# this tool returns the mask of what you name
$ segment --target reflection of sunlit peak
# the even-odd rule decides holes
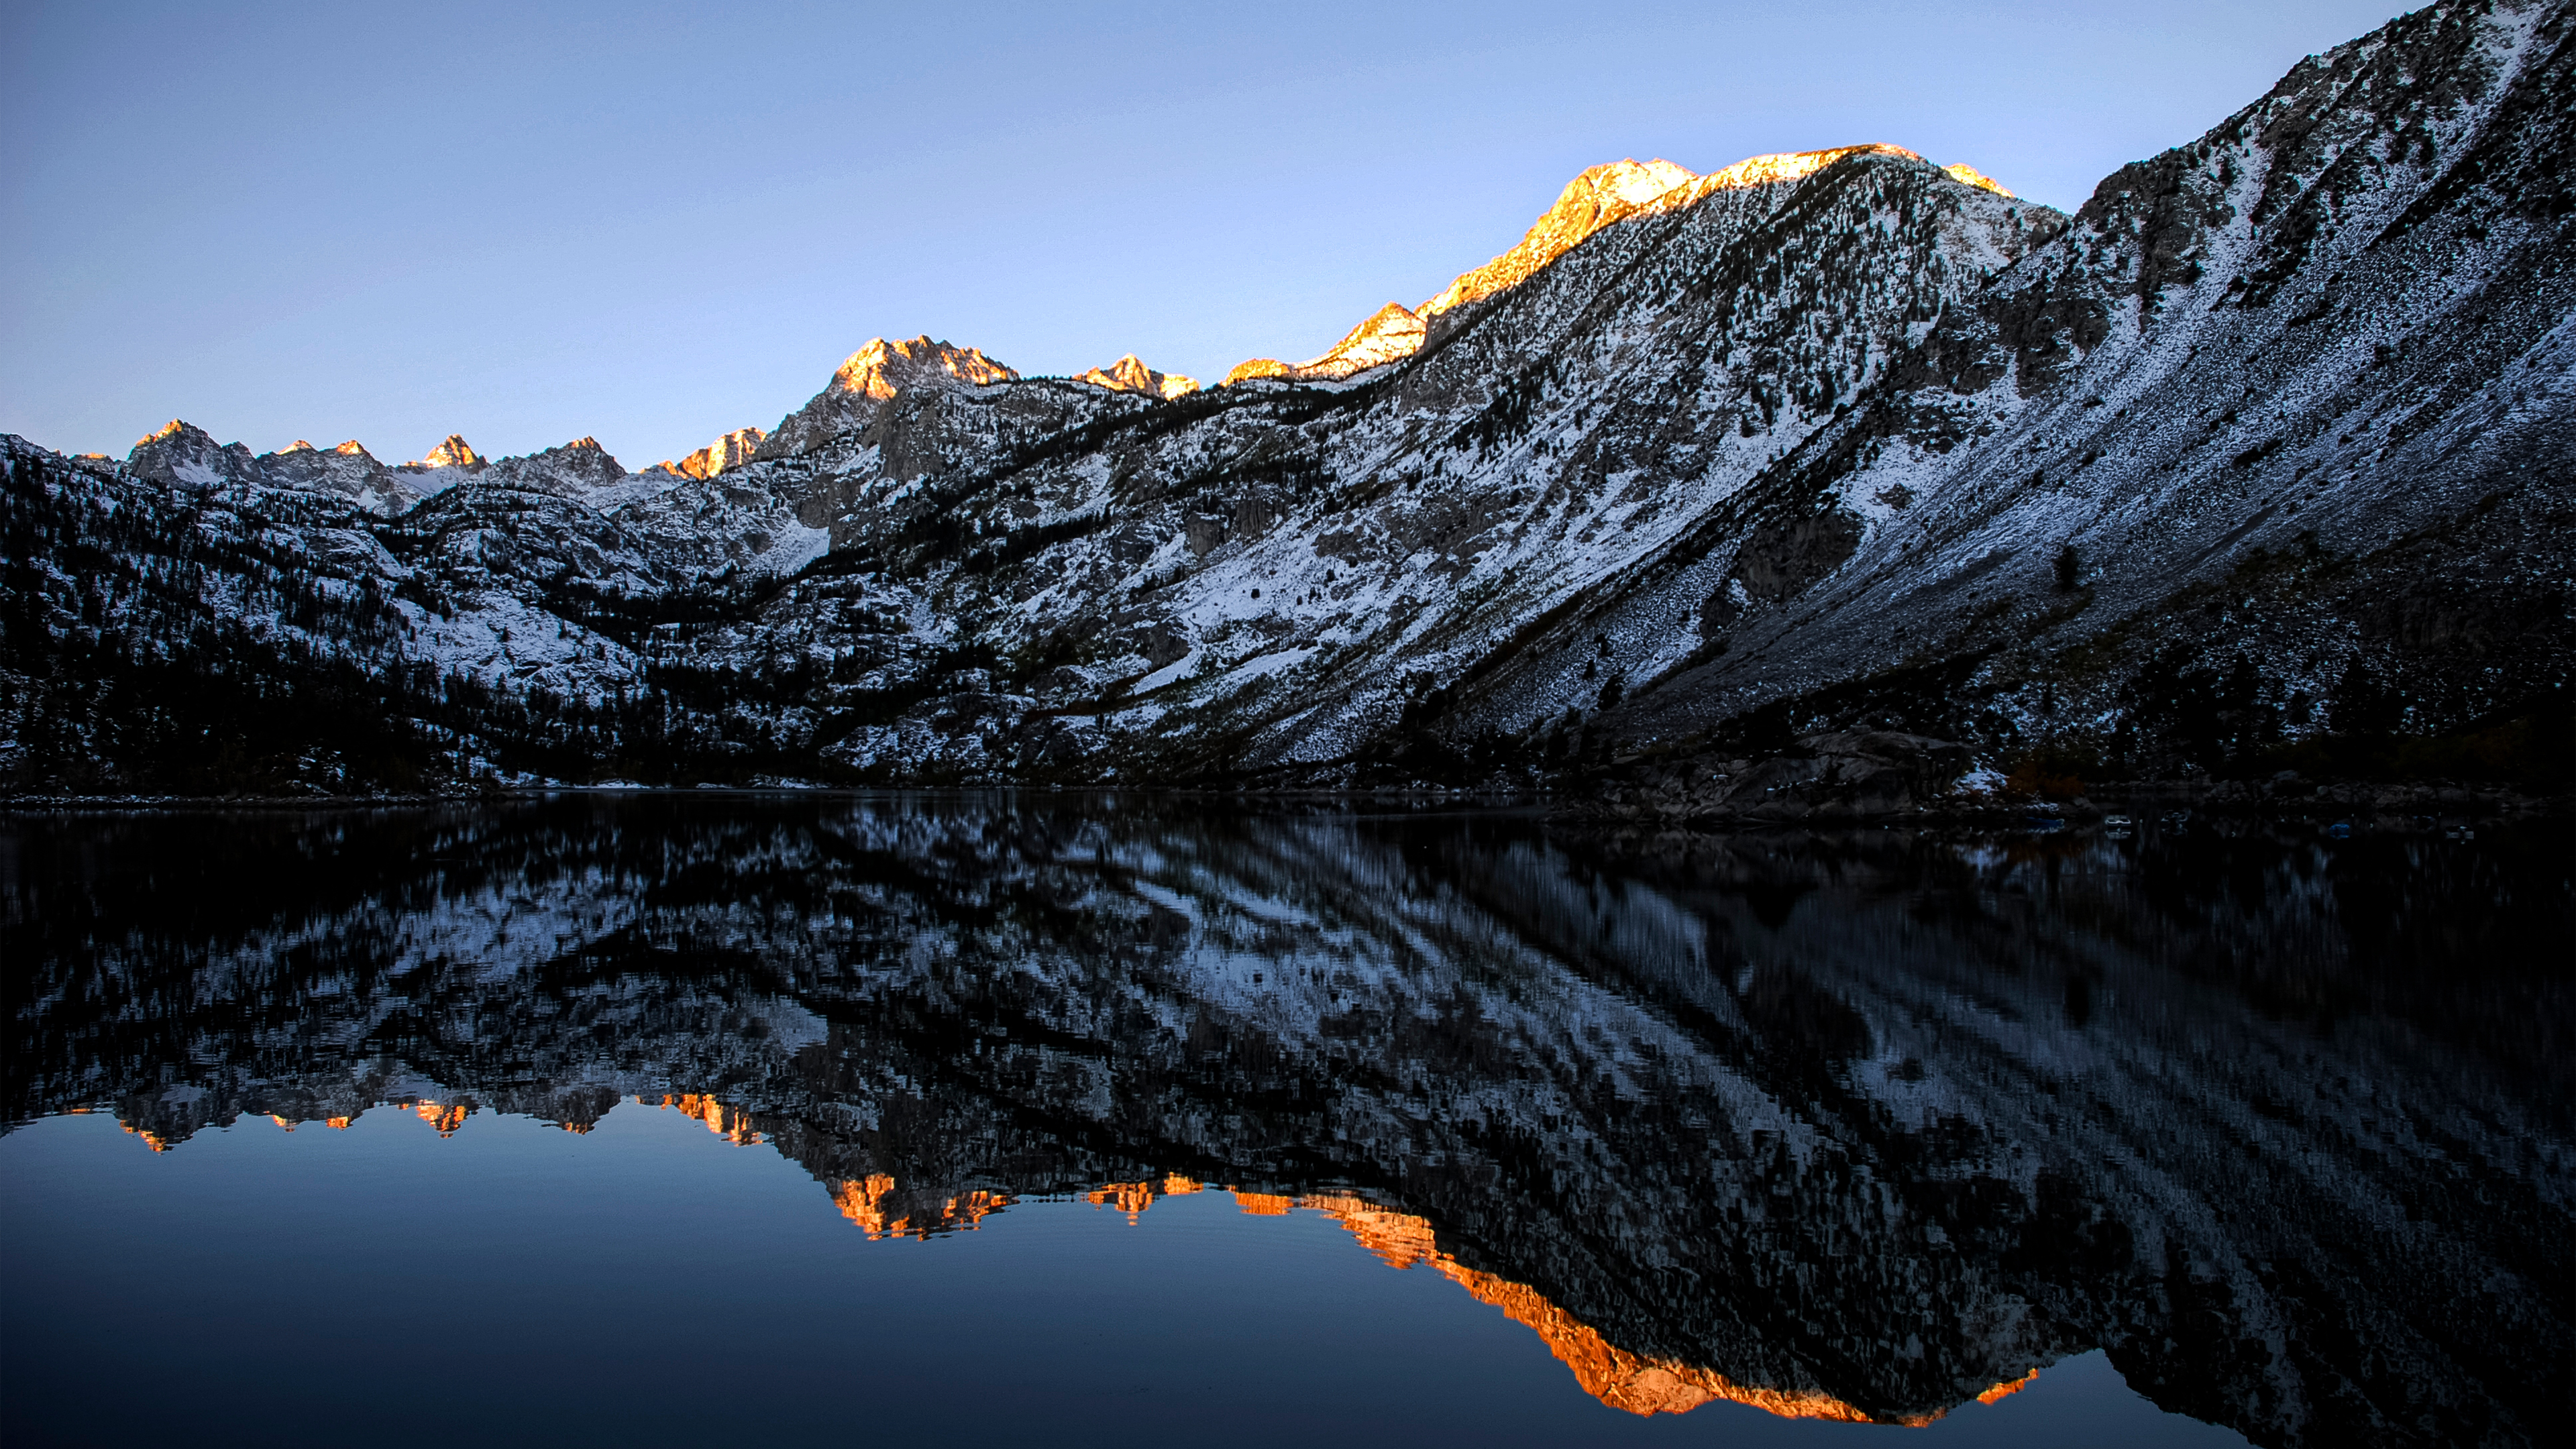
[[[1095,1207],[1113,1207],[1125,1213],[1131,1224],[1136,1222],[1140,1214],[1149,1209],[1159,1195],[1153,1183],[1110,1183],[1089,1193],[1086,1198]]]
[[[832,1189],[833,1200],[845,1218],[864,1229],[872,1239],[890,1231],[883,1209],[883,1200],[894,1191],[895,1180],[887,1174],[872,1174],[863,1179],[846,1179]]]
[[[346,1130],[351,1124],[354,1119],[349,1116],[334,1116],[327,1119],[327,1125],[334,1130]]]
[[[1293,1197],[1249,1192],[1234,1188],[1232,1195],[1240,1210],[1247,1214],[1262,1216],[1276,1216],[1288,1214],[1296,1204]]]
[[[1584,1389],[1605,1404],[1634,1414],[1683,1413],[1717,1399],[1747,1405],[1782,1417],[1923,1425],[1938,1415],[1880,1418],[1819,1390],[1758,1388],[1736,1384],[1711,1370],[1672,1360],[1640,1356],[1619,1348],[1532,1287],[1467,1268],[1437,1248],[1435,1233],[1428,1220],[1344,1195],[1308,1195],[1294,1205],[1331,1216],[1377,1257],[1400,1270],[1427,1263],[1483,1301],[1537,1333],[1557,1358],[1571,1369]],[[1285,1212],[1286,1198],[1263,1198],[1266,1207],[1246,1211]],[[1991,1390],[1998,1398],[2020,1385]]]
[[[888,1202],[896,1190],[896,1180],[888,1174],[878,1173],[862,1178],[845,1179],[831,1188],[834,1202],[845,1218],[864,1230],[870,1240],[908,1236],[926,1240],[937,1232],[978,1229],[986,1216],[1001,1211],[1016,1201],[1010,1194],[976,1190],[945,1199],[936,1215],[916,1222],[909,1214],[893,1215]]]
[[[283,1130],[290,1133],[295,1130],[297,1124],[279,1115],[271,1113],[271,1120]]]
[[[705,1125],[710,1131],[738,1145],[757,1145],[763,1140],[760,1134],[751,1128],[748,1114],[725,1105],[712,1096],[697,1094],[665,1094],[658,1105],[665,1109],[675,1109]]]
[[[1780,1417],[1862,1422],[1888,1422],[1820,1390],[1767,1388],[1738,1385],[1713,1371],[1672,1360],[1641,1356],[1616,1347],[1536,1289],[1469,1269],[1444,1255],[1434,1259],[1434,1265],[1473,1296],[1533,1330],[1575,1375],[1583,1388],[1606,1405],[1642,1416],[1658,1413],[1684,1413],[1714,1400],[1749,1405]],[[1930,1422],[1929,1415],[1893,1420],[1911,1426]]]
[[[2022,1390],[2034,1382],[2038,1376],[2040,1370],[2034,1367],[2020,1378],[2001,1382],[1975,1396],[1979,1403],[1991,1405]]]
[[[434,1126],[442,1138],[450,1137],[460,1128],[471,1114],[471,1106],[462,1102],[443,1106],[433,1101],[423,1100],[416,1105],[415,1110],[420,1119]]]
[[[140,1137],[153,1152],[158,1153],[168,1150],[171,1144],[168,1140],[147,1129],[140,1128],[130,1124],[122,1124],[124,1132]]]
[[[1356,1197],[1333,1195],[1309,1195],[1299,1200],[1299,1206],[1328,1215],[1352,1234],[1368,1251],[1393,1267],[1403,1271],[1436,1256],[1436,1238],[1428,1221],[1418,1216],[1381,1209]]]

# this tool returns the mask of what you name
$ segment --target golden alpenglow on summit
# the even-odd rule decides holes
[[[2014,193],[1992,178],[1983,174],[1974,167],[1965,163],[1955,163],[1943,168],[1946,174],[1963,183],[1979,187],[2005,197],[2014,197]]]
[[[1410,356],[1421,347],[1426,332],[1421,317],[1398,303],[1389,302],[1321,356],[1295,366],[1271,359],[1252,359],[1232,369],[1224,380],[1228,384],[1258,377],[1294,381],[1339,380]]]
[[[1114,391],[1138,393],[1170,399],[1198,391],[1198,383],[1192,378],[1177,374],[1167,374],[1151,369],[1131,352],[1123,356],[1107,369],[1095,367],[1075,375],[1073,380]]]
[[[657,466],[660,470],[684,477],[703,480],[751,462],[767,434],[758,426],[748,426],[726,433],[708,445],[676,461],[667,460]]]
[[[456,467],[469,469],[481,467],[486,462],[466,441],[461,435],[451,434],[414,466],[430,468]]]
[[[875,338],[851,356],[835,371],[833,388],[879,401],[890,400],[904,384],[945,378],[972,385],[986,385],[1016,380],[1021,374],[984,356],[977,348],[957,348],[924,335],[905,342]]]
[[[1298,365],[1261,357],[1236,365],[1223,380],[1227,385],[1258,378],[1294,382],[1337,381],[1411,357],[1425,343],[1432,320],[1519,286],[1603,228],[1622,221],[1691,206],[1721,191],[1800,181],[1851,155],[1877,154],[1921,161],[1919,154],[1901,147],[1876,144],[1751,157],[1703,177],[1663,158],[1640,164],[1632,159],[1591,167],[1574,178],[1513,248],[1459,277],[1415,310],[1390,302],[1324,354]],[[1969,165],[1942,168],[1951,179],[2009,198],[2013,194]]]

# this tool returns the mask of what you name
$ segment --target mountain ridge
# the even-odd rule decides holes
[[[162,594],[163,565],[125,556],[146,621],[130,626],[52,560],[129,508],[247,549],[235,596],[350,586],[400,617],[400,667],[351,659],[412,723],[411,769],[454,780],[659,778],[933,782],[1192,780],[1312,786],[1601,779],[1622,808],[1712,819],[1863,808],[1824,739],[1936,738],[2002,774],[2043,755],[2098,779],[2207,780],[2301,750],[2312,765],[2551,714],[2576,659],[2565,573],[2571,393],[2568,8],[2563,0],[2432,6],[2308,62],[2200,138],[2113,173],[2072,218],[1893,145],[1778,154],[1697,176],[1668,162],[1591,167],[1512,248],[1415,309],[1390,302],[1316,360],[1181,393],[1132,357],[1077,379],[1036,378],[928,335],[864,346],[804,405],[723,467],[626,472],[592,444],[487,463],[456,439],[416,466],[219,446],[199,429],[162,430],[117,469],[10,444],[18,655],[5,668],[21,737],[100,738],[104,681],[49,687],[76,620],[99,616],[106,654],[157,670],[192,630],[264,632],[233,605]],[[65,743],[6,757],[19,788],[123,768]],[[399,683],[421,669],[490,696],[490,717]],[[1736,760],[1809,761],[1751,796]],[[1926,775],[1868,809],[1928,807],[1946,787]],[[340,641],[295,632],[294,648],[348,659]],[[335,495],[353,511],[281,529]]]

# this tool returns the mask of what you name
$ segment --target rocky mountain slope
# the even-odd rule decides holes
[[[384,467],[352,445],[257,456],[176,424],[117,466],[9,442],[2,770],[16,788],[177,788],[131,749],[139,700],[225,740],[242,786],[304,781],[336,742],[283,727],[305,654],[331,657],[387,720],[366,779],[1473,782],[1607,769],[1682,812],[1727,813],[1736,759],[1809,754],[1833,731],[1959,741],[1961,763],[2147,778],[2335,765],[2378,770],[2447,740],[2446,766],[2521,769],[2549,751],[2475,743],[2563,728],[2570,663],[2571,219],[2569,5],[2525,1],[2433,6],[2308,62],[2200,139],[2114,173],[2072,218],[1889,145],[1756,158],[1701,177],[1665,161],[1587,170],[1514,247],[1416,308],[1390,303],[1310,362],[1252,361],[1209,390],[1127,360],[1073,379],[1036,378],[933,338],[871,342],[779,425],[632,476],[586,440],[522,459],[480,460],[457,438],[421,464]],[[383,601],[365,636],[239,611],[281,589]],[[172,685],[200,635],[241,641],[213,690]]]

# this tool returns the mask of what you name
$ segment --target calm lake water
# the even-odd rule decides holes
[[[1062,1442],[1542,1444],[2313,1445],[2555,1442],[2576,1391],[2576,1010],[2566,832],[2359,836],[2199,821],[2093,836],[1748,835],[1658,854],[1608,850],[1518,816],[1251,812],[1136,797],[583,797],[441,810],[0,816],[0,953],[8,1003],[0,1166],[0,1436],[11,1444],[714,1443],[938,1434]]]

